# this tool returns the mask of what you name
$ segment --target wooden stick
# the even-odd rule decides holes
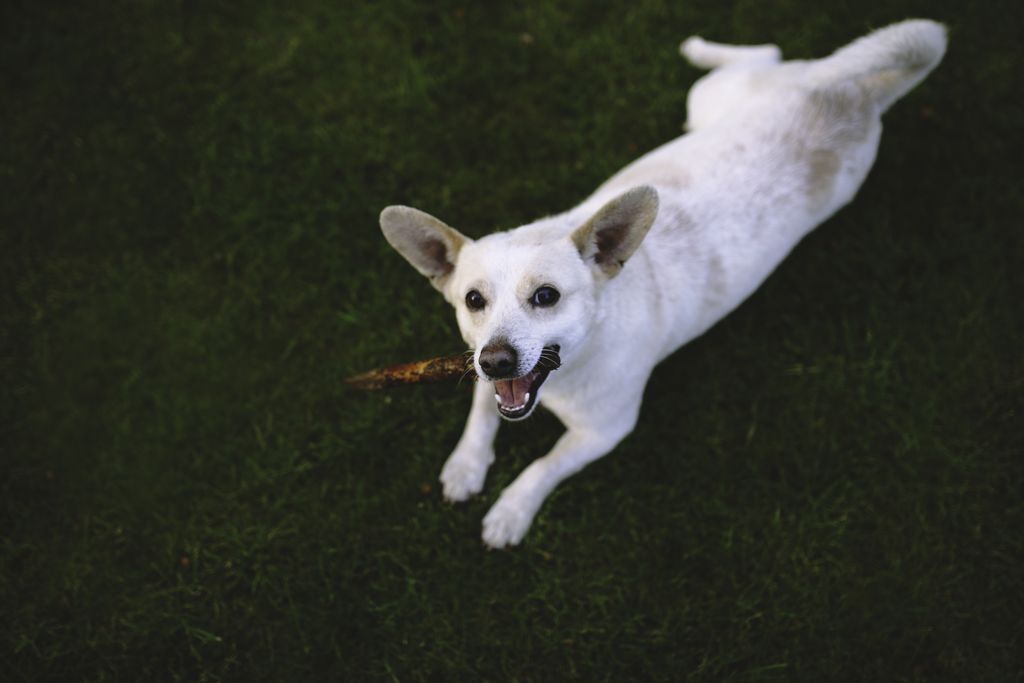
[[[439,382],[464,376],[475,379],[471,358],[465,354],[458,354],[380,368],[359,374],[345,379],[346,383],[356,388],[368,390],[374,390],[404,385]]]

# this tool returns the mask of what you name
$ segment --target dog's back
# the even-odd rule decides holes
[[[636,260],[638,278],[652,280],[660,290],[658,317],[668,321],[662,357],[703,332],[752,293],[804,235],[852,199],[873,164],[881,132],[880,116],[893,102],[921,81],[942,57],[946,42],[944,27],[932,21],[914,20],[892,25],[861,38],[821,60],[780,62],[781,53],[776,46],[726,46],[691,37],[680,48],[693,64],[715,69],[695,84],[688,99],[689,133],[641,157],[604,183],[582,207],[583,214],[630,187],[645,183],[657,188],[660,204],[658,219],[640,249],[646,256]],[[625,279],[616,286],[627,296],[637,296],[637,287]]]

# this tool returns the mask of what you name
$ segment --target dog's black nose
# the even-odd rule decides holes
[[[502,340],[492,342],[483,348],[480,353],[479,364],[488,377],[495,379],[514,377],[518,363],[517,352],[508,342]]]

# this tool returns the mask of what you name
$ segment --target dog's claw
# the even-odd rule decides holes
[[[530,527],[534,516],[533,512],[502,497],[491,509],[483,520],[483,541],[491,548],[498,549],[508,546],[517,545],[522,539]]]
[[[462,502],[481,492],[488,468],[486,464],[454,458],[450,458],[443,468],[439,479],[443,486],[443,497],[450,502]]]

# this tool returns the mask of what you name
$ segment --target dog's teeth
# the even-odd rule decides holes
[[[528,392],[524,395],[520,404],[516,405],[509,405],[505,403],[500,394],[495,393],[495,398],[497,403],[502,410],[508,413],[514,413],[518,411],[524,410],[530,401],[530,393]]]

